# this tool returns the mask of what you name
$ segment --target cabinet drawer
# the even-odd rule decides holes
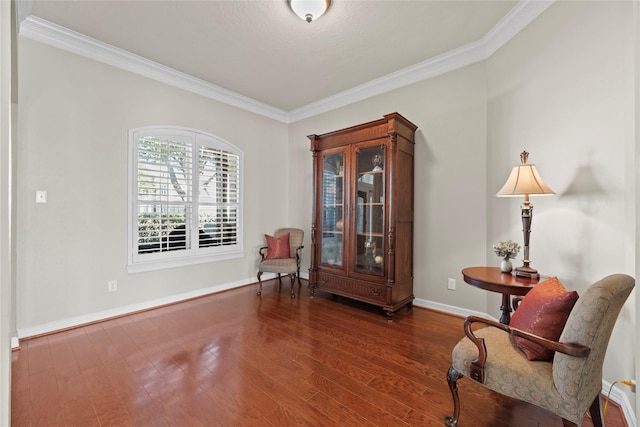
[[[322,290],[363,301],[370,302],[374,304],[381,305],[387,304],[387,288],[385,285],[375,284],[343,277],[340,277],[320,272],[318,278],[317,287]]]

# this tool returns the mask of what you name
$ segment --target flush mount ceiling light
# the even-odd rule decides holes
[[[293,12],[302,19],[310,23],[323,15],[330,6],[331,0],[288,0],[289,5]]]

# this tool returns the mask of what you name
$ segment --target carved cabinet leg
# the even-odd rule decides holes
[[[463,375],[461,374],[452,367],[450,367],[447,373],[447,379],[452,396],[454,405],[454,411],[452,416],[447,416],[444,420],[446,426],[451,427],[456,427],[459,416],[460,410],[460,405],[458,393],[457,382]]]

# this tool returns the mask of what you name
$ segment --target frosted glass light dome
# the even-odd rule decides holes
[[[304,20],[305,20],[309,23],[316,20],[326,12],[332,0],[289,0],[289,4],[294,13]]]

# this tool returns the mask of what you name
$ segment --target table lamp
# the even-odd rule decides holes
[[[514,271],[516,276],[531,278],[538,278],[538,272],[534,268],[530,267],[529,250],[529,245],[533,207],[530,203],[529,198],[530,195],[550,195],[555,194],[542,180],[534,164],[527,163],[529,153],[524,151],[520,154],[521,164],[513,168],[506,182],[497,194],[498,197],[525,196],[525,201],[521,208],[521,214],[523,226],[524,242],[524,255],[523,266],[517,267]]]

